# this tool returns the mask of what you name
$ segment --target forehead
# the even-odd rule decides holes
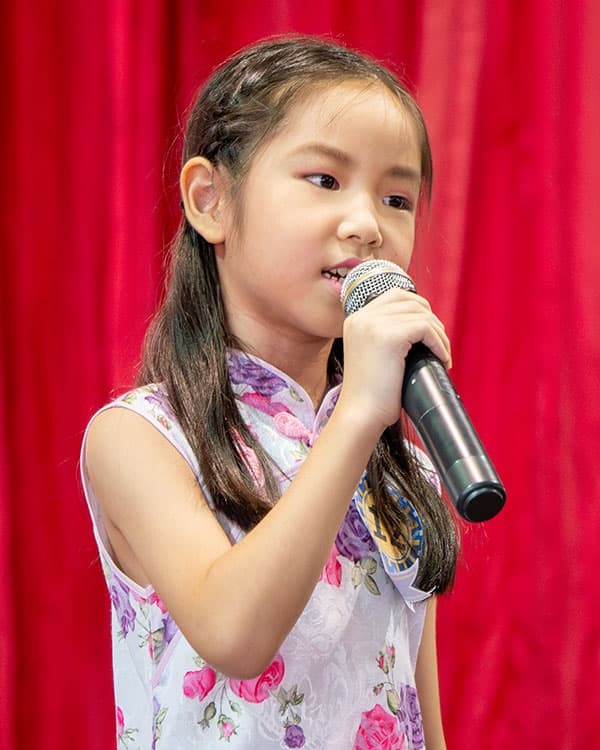
[[[330,143],[355,153],[376,151],[386,155],[391,159],[407,159],[420,165],[420,136],[413,116],[390,90],[379,82],[361,81],[350,81],[315,87],[292,105],[281,126],[267,145],[285,150],[300,147],[305,143],[314,142]]]

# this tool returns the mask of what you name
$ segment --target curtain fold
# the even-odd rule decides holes
[[[515,746],[577,748],[597,745],[597,677],[600,672],[599,586],[600,481],[595,470],[600,438],[600,223],[596,197],[600,191],[600,105],[596,72],[600,67],[600,5],[592,2],[448,0],[415,2],[340,0],[235,3],[229,0],[82,3],[21,1],[1,7],[0,68],[5,116],[0,119],[0,150],[4,181],[1,205],[0,344],[2,348],[0,434],[0,732],[7,750],[52,750],[73,745],[99,750],[114,746],[108,602],[77,474],[78,450],[85,425],[96,408],[132,384],[144,330],[162,289],[164,256],[179,216],[177,187],[178,137],[193,93],[215,64],[242,45],[271,34],[295,31],[331,35],[395,65],[414,89],[428,122],[434,153],[434,200],[420,235],[413,271],[419,288],[446,323],[455,351],[452,377],[509,493],[506,509],[489,524],[465,526],[463,555],[454,592],[441,600],[439,619],[440,678],[448,748],[499,750]]]

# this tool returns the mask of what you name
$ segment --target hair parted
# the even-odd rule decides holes
[[[217,509],[248,531],[265,516],[279,495],[271,460],[246,427],[239,412],[229,378],[226,353],[228,347],[243,349],[243,343],[234,339],[227,327],[213,248],[184,218],[174,241],[166,296],[147,333],[138,383],[164,382],[171,406],[196,454],[206,487]],[[270,39],[247,47],[220,65],[201,89],[189,117],[183,148],[183,162],[199,155],[224,168],[231,179],[232,197],[238,197],[255,153],[281,128],[292,106],[311,93],[350,80],[382,85],[398,99],[415,123],[421,150],[422,193],[429,195],[432,179],[432,160],[426,128],[418,106],[394,74],[368,56],[317,37],[295,36]],[[386,429],[366,469],[379,516],[399,547],[409,543],[404,515],[385,492],[385,479],[391,480],[412,501],[422,521],[424,542],[417,583],[424,589],[446,590],[453,582],[458,544],[456,520],[425,478],[414,455],[407,447],[400,426]],[[239,437],[256,452],[264,471],[267,498],[258,491],[238,448]],[[342,340],[335,340],[330,359],[330,371],[343,366]]]

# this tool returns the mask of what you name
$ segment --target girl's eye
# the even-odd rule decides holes
[[[406,198],[402,196],[396,195],[386,196],[383,201],[385,205],[395,208],[409,211],[412,210],[412,203]]]
[[[327,174],[313,174],[311,175],[307,175],[306,179],[317,186],[329,190],[336,190],[339,188],[339,184],[337,180],[332,176]]]

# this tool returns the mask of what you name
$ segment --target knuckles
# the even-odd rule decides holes
[[[365,306],[345,319],[343,330],[344,343],[350,347],[349,351],[366,352],[387,351],[391,354],[405,356],[413,344],[422,341],[444,361],[449,357],[449,344],[441,321],[411,293],[403,290],[390,290]],[[382,298],[387,295],[387,299]]]
[[[378,335],[383,329],[388,333],[400,333],[409,329],[423,331],[436,327],[443,329],[443,325],[432,312],[428,302],[413,293],[398,289],[392,289],[377,297],[360,309],[346,318],[344,322],[344,335]]]

